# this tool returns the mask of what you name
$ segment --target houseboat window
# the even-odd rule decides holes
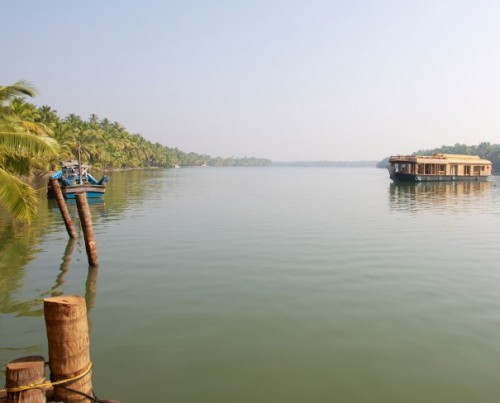
[[[464,166],[464,175],[470,175],[470,166]]]
[[[479,175],[480,173],[480,166],[475,166],[473,167],[474,175]]]
[[[445,174],[446,170],[446,166],[443,164],[444,165],[439,165],[439,174]]]
[[[458,165],[451,165],[450,168],[450,175],[457,175],[458,173]]]

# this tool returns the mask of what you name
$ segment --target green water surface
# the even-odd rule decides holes
[[[195,168],[185,169],[120,172],[112,174],[104,202],[91,205],[100,264],[98,269],[89,269],[81,236],[70,244],[55,203],[41,199],[39,217],[31,227],[14,223],[0,212],[0,385],[4,383],[5,364],[12,359],[36,353],[48,357],[42,306],[43,297],[62,294],[85,295],[89,312],[94,389],[100,397],[128,402],[435,402],[444,403],[497,402],[500,394],[500,178],[492,177],[487,182],[392,185],[385,170],[358,168]],[[76,207],[70,204],[70,212],[77,221]]]

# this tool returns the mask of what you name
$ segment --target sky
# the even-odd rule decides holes
[[[500,0],[303,0],[247,0],[117,1],[17,0],[2,2],[0,85],[8,85],[22,79],[30,81],[39,91],[32,103],[53,107],[61,118],[72,112],[86,120],[92,114],[120,123],[131,133],[138,133],[148,140],[184,151],[223,157],[261,157],[275,161],[350,160],[379,160],[387,156],[460,143],[472,145],[482,142],[500,143]]]

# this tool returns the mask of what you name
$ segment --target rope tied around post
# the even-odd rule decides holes
[[[9,387],[5,386],[5,389],[0,389],[0,392],[13,393],[22,392],[27,390],[34,389],[50,387],[50,382],[48,385],[45,381],[45,377],[38,379],[37,381],[25,386],[15,387]]]
[[[61,380],[50,382],[45,382],[45,378],[42,378],[36,382],[29,385],[22,386],[11,388],[6,388],[0,391],[0,392],[15,393],[24,391],[32,389],[43,388],[49,388],[54,386],[58,386],[73,382],[79,380],[85,376],[91,371],[92,367],[92,363],[90,363],[83,373],[78,375],[68,378]]]

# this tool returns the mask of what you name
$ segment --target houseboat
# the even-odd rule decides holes
[[[399,155],[390,157],[388,167],[390,178],[396,182],[446,181],[483,180],[492,174],[492,164],[490,160],[483,159],[478,156],[451,154],[436,154],[429,156],[403,156]]]
[[[91,166],[86,164],[80,164],[77,160],[61,161],[61,169],[50,176],[52,177],[50,178],[57,179],[60,185],[63,196],[67,199],[75,199],[76,193],[85,192],[88,198],[103,198],[105,191],[105,183],[109,181],[108,176],[103,176],[100,180],[96,180],[89,172]],[[55,196],[52,187],[49,179],[48,190],[48,197],[51,198]]]

